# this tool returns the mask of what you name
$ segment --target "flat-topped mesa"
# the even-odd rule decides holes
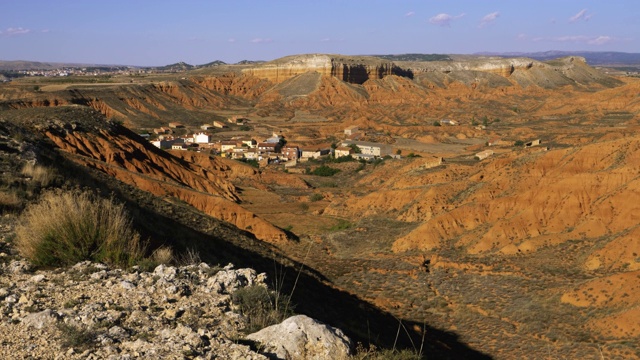
[[[534,66],[546,66],[545,64],[528,58],[477,58],[455,59],[452,61],[412,62],[398,62],[399,65],[414,73],[431,72],[435,71],[447,73],[458,71],[479,71],[497,74],[504,77],[508,77],[516,70],[524,70],[532,68]]]
[[[275,83],[279,83],[296,76],[311,71],[320,73],[321,75],[332,76],[349,83],[361,84],[370,79],[380,79],[387,75],[395,75],[412,77],[410,72],[402,69],[392,62],[373,57],[369,57],[363,56],[355,57],[335,55],[313,54],[307,55],[297,55],[284,57],[267,63],[261,64],[254,68],[242,69],[243,73],[249,74],[261,78],[265,78]]]

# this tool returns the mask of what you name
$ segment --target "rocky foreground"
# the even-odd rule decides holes
[[[347,358],[351,344],[349,339],[340,331],[301,315],[287,319],[282,323],[248,336],[255,341],[244,340],[243,331],[247,325],[247,319],[236,311],[232,301],[232,294],[238,289],[249,286],[263,286],[266,292],[265,274],[258,274],[252,269],[233,269],[233,264],[220,269],[203,264],[180,267],[160,265],[152,272],[141,271],[136,268],[129,270],[111,269],[102,264],[83,262],[67,269],[33,271],[27,261],[13,260],[2,265],[0,280],[0,359],[124,359],[137,358],[160,359],[267,359],[263,353],[272,358],[302,359],[309,358]]]

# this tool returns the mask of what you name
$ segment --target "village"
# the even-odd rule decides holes
[[[384,157],[400,158],[400,155],[392,153],[392,147],[387,144],[357,140],[363,136],[363,132],[355,125],[344,129],[344,140],[333,143],[301,146],[289,143],[282,134],[274,131],[270,137],[257,139],[246,135],[234,136],[221,140],[214,140],[211,131],[228,129],[230,125],[237,126],[244,129],[248,129],[249,119],[235,116],[228,119],[226,123],[222,121],[214,121],[210,124],[201,125],[199,131],[191,133],[181,122],[170,122],[168,126],[153,129],[153,134],[144,133],[139,135],[149,139],[152,144],[161,149],[205,152],[226,158],[257,163],[261,168],[270,164],[284,164],[285,168],[295,167],[299,162],[305,162],[311,159],[351,157],[357,160],[370,161]],[[175,133],[187,131],[186,135],[178,135]]]

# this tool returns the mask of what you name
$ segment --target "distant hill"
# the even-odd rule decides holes
[[[163,66],[155,67],[150,67],[150,68],[161,71],[182,71],[191,70],[197,67],[193,66],[195,65],[188,64],[184,62],[180,62],[176,63]]]
[[[205,64],[199,65],[198,68],[208,67],[224,65],[226,65],[228,64],[223,61],[219,60],[216,60]]]
[[[238,62],[237,61],[236,65],[243,65],[258,64],[266,62],[267,61],[257,61],[247,60],[243,60]]]
[[[380,58],[393,61],[448,61],[452,60],[449,55],[443,54],[399,54],[395,55],[370,55]]]
[[[524,52],[505,52],[501,53],[497,52],[480,52],[473,55],[489,56],[512,57],[526,57],[542,61],[549,60],[561,57],[572,56],[577,56],[584,57],[589,65],[640,65],[640,53],[610,52],[575,51],[574,51],[548,51],[544,52],[534,52],[530,53]]]
[[[72,63],[46,62],[40,62],[19,60],[13,61],[6,61],[0,60],[0,71],[10,71],[33,70],[53,70],[63,68],[125,68],[130,66],[118,65],[106,65],[94,64]]]

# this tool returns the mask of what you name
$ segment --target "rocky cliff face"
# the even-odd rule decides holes
[[[345,82],[357,84],[362,84],[370,79],[380,79],[387,75],[400,75],[409,76],[410,72],[402,69],[391,62],[380,59],[368,57],[351,57],[316,54],[311,55],[300,55],[287,57],[263,64],[257,67],[242,70],[245,74],[249,74],[256,77],[267,79],[275,83],[279,83],[296,76],[309,72],[316,72],[322,75],[335,77]]]

